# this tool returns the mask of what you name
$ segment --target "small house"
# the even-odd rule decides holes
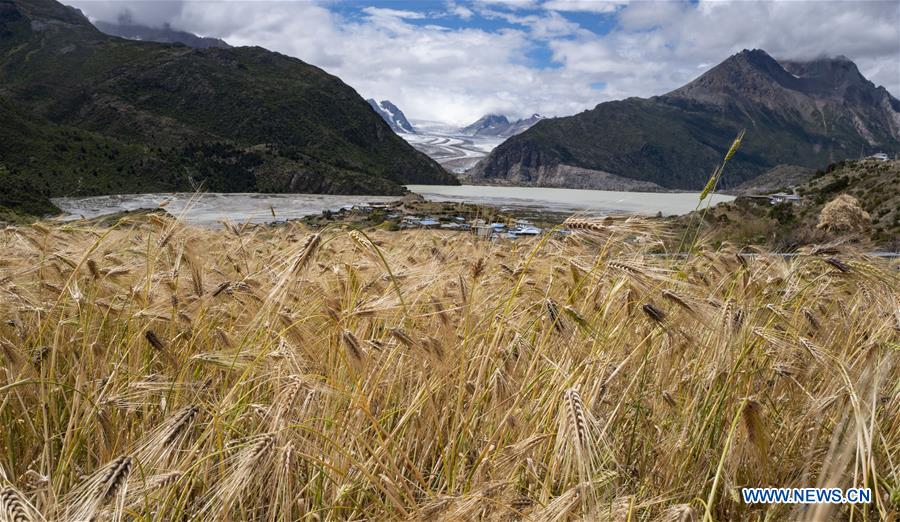
[[[477,237],[484,238],[490,237],[493,233],[494,230],[490,227],[482,225],[477,225],[473,227],[473,229]]]
[[[771,204],[796,203],[800,201],[800,196],[795,194],[779,193],[774,194],[770,194],[768,197]]]
[[[537,235],[541,233],[541,229],[532,225],[520,225],[515,228],[510,230],[509,232],[514,235]]]

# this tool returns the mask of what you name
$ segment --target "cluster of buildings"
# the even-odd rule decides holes
[[[525,236],[536,236],[545,231],[530,220],[500,215],[492,222],[472,216],[481,212],[452,211],[445,205],[433,204],[420,200],[410,202],[396,201],[349,205],[343,207],[333,214],[326,212],[328,220],[344,219],[364,221],[378,213],[378,218],[370,224],[379,224],[382,220],[393,224],[400,229],[432,229],[458,231],[473,233],[478,237],[488,239],[515,239]],[[568,230],[556,230],[557,234],[563,235],[568,234]]]
[[[448,230],[473,231],[478,237],[489,238],[515,239],[524,236],[535,236],[541,233],[542,229],[536,226],[528,220],[518,219],[511,223],[494,222],[489,223],[482,219],[476,219],[468,221],[462,216],[456,216],[442,221],[433,217],[427,217],[405,216],[400,223],[400,228],[432,228]]]

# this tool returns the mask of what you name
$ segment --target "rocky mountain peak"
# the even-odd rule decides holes
[[[726,65],[734,63],[743,63],[762,70],[772,72],[776,72],[781,68],[777,61],[765,51],[760,49],[745,49],[725,60],[719,65]]]
[[[484,136],[507,137],[515,135],[525,131],[544,117],[538,114],[534,114],[530,117],[511,121],[504,115],[491,113],[484,116],[475,122],[458,130],[461,134],[473,136]]]
[[[508,118],[503,115],[493,113],[489,113],[471,124],[460,129],[460,134],[475,136],[501,136],[505,134],[510,124]]]
[[[844,56],[832,57],[822,57],[810,60],[777,60],[762,50],[755,49],[742,51],[728,58],[693,81],[659,98],[682,107],[696,103],[714,105],[723,110],[736,110],[743,113],[754,107],[763,107],[781,114],[796,110],[807,115],[810,111],[816,111],[815,103],[827,101],[844,103],[861,110],[885,104],[892,105],[895,100],[883,89],[878,88],[864,77],[854,63]]]
[[[67,6],[51,0],[18,0],[14,2],[10,0],[1,0],[0,5],[0,12],[11,12],[15,10],[33,23],[42,24],[64,24],[92,28],[91,23],[81,11],[73,7]]]
[[[490,123],[488,124],[499,123],[510,123],[507,117],[503,115],[491,113],[478,120],[484,123]]]
[[[773,86],[778,85],[793,88],[798,84],[797,79],[766,52],[758,49],[746,50],[731,56],[689,83],[663,96],[665,97],[680,98],[719,105],[725,104],[730,98],[755,99]]]
[[[815,92],[821,94],[838,92],[842,96],[849,88],[867,88],[872,89],[876,87],[862,75],[855,63],[844,56],[839,56],[833,58],[823,57],[807,61],[785,60],[780,62],[783,67],[794,76],[802,80],[803,86],[807,92]]]
[[[400,134],[416,134],[417,132],[413,126],[408,120],[402,111],[394,104],[388,100],[383,100],[379,102],[371,98],[366,100],[372,108],[389,124],[394,132]]]

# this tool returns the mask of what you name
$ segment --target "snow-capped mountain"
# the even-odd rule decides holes
[[[516,135],[527,130],[545,117],[538,114],[532,114],[530,117],[521,119],[514,122],[511,122],[507,131],[504,135],[505,137]]]
[[[367,99],[370,105],[390,126],[397,134],[415,134],[416,130],[398,107],[388,100],[384,100],[377,102],[373,99]]]
[[[459,130],[460,134],[472,136],[499,136],[507,130],[510,124],[509,120],[505,116],[497,114],[487,114],[468,126],[463,127]]]
[[[497,114],[489,114],[484,116],[475,122],[459,130],[460,134],[471,136],[484,136],[509,137],[525,131],[544,117],[534,113],[530,118],[519,119],[511,123],[506,116]]]
[[[492,150],[508,138],[526,130],[543,118],[537,114],[511,122],[506,116],[497,114],[488,114],[472,124],[461,128],[449,123],[424,120],[415,120],[415,134],[405,133],[400,135],[415,148],[424,153],[452,172],[463,173],[472,167]]]

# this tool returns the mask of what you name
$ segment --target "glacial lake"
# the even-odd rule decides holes
[[[158,208],[161,204],[165,210],[191,224],[207,227],[218,227],[220,221],[228,219],[238,224],[247,223],[267,223],[295,219],[329,210],[335,211],[348,206],[394,201],[398,197],[372,196],[344,196],[309,194],[207,193],[200,194],[188,193],[148,193],[71,198],[52,198],[53,202],[65,213],[60,219],[71,220],[82,218],[92,218],[124,211]]]
[[[431,185],[407,185],[408,189],[432,201],[452,201],[476,203],[500,207],[524,208],[557,212],[586,212],[595,214],[616,213],[628,213],[654,215],[660,212],[664,215],[678,215],[687,213],[697,208],[700,192],[633,192],[527,187],[469,185],[453,186]],[[733,196],[714,194],[710,196],[713,205],[734,200]]]
[[[69,198],[54,198],[53,202],[66,213],[58,219],[69,220],[98,217],[118,212],[163,207],[166,211],[198,226],[216,227],[220,221],[228,219],[236,223],[264,223],[294,219],[328,210],[335,211],[348,206],[394,201],[397,197],[375,196],[343,196],[306,194],[206,193],[198,195],[191,193],[156,193]],[[649,193],[522,187],[480,186],[445,186],[409,185],[409,189],[422,195],[428,200],[476,203],[508,208],[558,212],[585,212],[591,214],[626,213],[675,215],[692,211],[697,205],[699,193]],[[730,196],[711,195],[713,204],[734,199]]]

